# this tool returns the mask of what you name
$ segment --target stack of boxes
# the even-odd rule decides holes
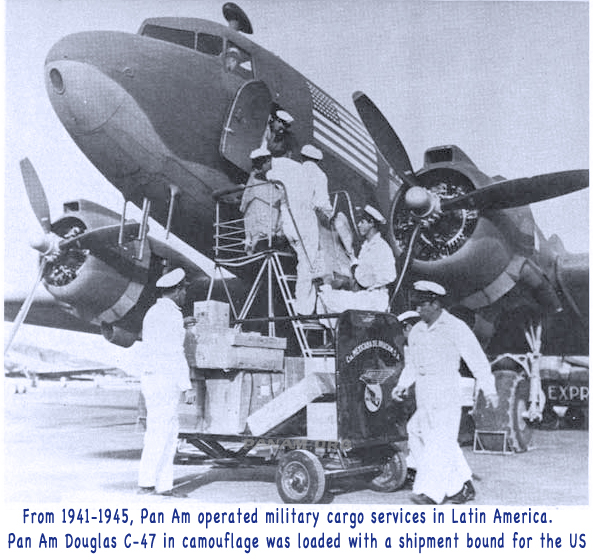
[[[186,433],[188,426],[193,426],[193,431],[223,435],[229,434],[236,435],[244,432],[247,416],[271,400],[285,389],[284,368],[284,351],[286,347],[286,339],[266,336],[251,332],[244,333],[229,327],[229,304],[216,301],[204,301],[194,303],[194,319],[186,326],[186,355],[197,382],[206,390],[197,408],[201,417],[192,422],[184,422]]]
[[[266,336],[252,332],[245,333],[229,327],[229,304],[212,300],[194,303],[194,314],[195,324],[187,326],[186,351],[190,366],[202,369],[220,369],[224,370],[241,369],[256,371],[282,371],[286,339]]]

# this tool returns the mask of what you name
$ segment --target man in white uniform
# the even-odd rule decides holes
[[[313,314],[316,296],[312,281],[317,272],[318,262],[319,235],[318,212],[329,218],[332,212],[327,187],[327,177],[312,160],[322,158],[322,152],[313,146],[305,145],[302,151],[305,161],[303,165],[285,157],[272,159],[272,168],[267,174],[267,179],[279,181],[283,184],[285,196],[281,205],[281,220],[283,233],[297,254],[297,280],[295,290],[295,306],[297,313],[304,315]]]
[[[266,175],[271,168],[271,153],[265,148],[259,148],[251,152],[252,170],[243,193],[239,211],[244,214],[245,242],[245,249],[247,254],[252,254],[258,242],[264,239],[270,240],[280,232],[280,212],[278,207],[280,199],[280,193],[274,184],[267,180]]]
[[[277,158],[284,157],[291,158],[294,154],[296,148],[294,136],[290,128],[295,119],[287,112],[283,110],[278,110],[270,116],[268,126],[264,134],[263,142],[261,147],[266,147],[271,153],[273,157]]]
[[[173,462],[176,450],[179,427],[177,408],[180,400],[181,392],[185,393],[185,402],[192,405],[197,398],[189,377],[189,367],[184,354],[185,331],[181,309],[186,296],[185,273],[183,269],[177,268],[161,277],[155,284],[162,292],[161,296],[148,311],[143,321],[141,350],[142,348],[143,369],[141,380],[141,389],[146,402],[147,424],[139,472],[139,494],[148,494],[155,493],[166,496],[187,497],[183,493],[173,488]]]
[[[402,326],[404,364],[409,362],[409,347],[408,342],[410,333],[415,324],[421,320],[419,315],[416,311],[408,310],[398,315],[397,319]],[[405,482],[403,488],[413,489],[413,485],[416,474],[416,465],[415,458],[410,451],[407,457],[407,472]],[[415,424],[408,422],[407,427],[408,441],[418,441],[419,435],[414,432]],[[408,452],[410,447],[408,444]]]
[[[447,294],[443,287],[433,282],[419,281],[414,284],[416,309],[422,319],[412,329],[408,338],[409,347],[403,372],[391,395],[396,399],[401,399],[408,387],[415,383],[416,411],[408,423],[409,443],[410,451],[415,460],[417,472],[414,483],[412,500],[419,504],[439,504],[446,500],[452,503],[464,503],[475,498],[475,490],[471,482],[472,473],[457,442],[461,414],[460,361],[462,357],[476,379],[478,388],[482,390],[489,405],[494,407],[498,406],[498,396],[488,360],[474,334],[466,324],[443,309],[442,298]]]
[[[328,284],[321,286],[320,300],[327,313],[340,313],[348,309],[355,309],[385,312],[389,305],[388,285],[396,279],[395,261],[391,247],[380,235],[379,226],[387,222],[380,212],[368,204],[358,223],[359,232],[364,239],[358,257],[353,263],[355,284],[353,290],[335,290]]]

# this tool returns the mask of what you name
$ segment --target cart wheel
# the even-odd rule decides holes
[[[382,471],[378,476],[369,481],[369,485],[372,490],[385,493],[394,491],[401,487],[405,482],[407,471],[406,459],[401,451],[397,450],[392,456],[385,456],[381,462]]]
[[[307,450],[294,450],[285,454],[280,460],[276,474],[276,483],[279,495],[285,503],[318,503],[323,496],[326,488],[324,470],[322,464],[315,454]]]

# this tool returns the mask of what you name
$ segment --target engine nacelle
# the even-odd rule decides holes
[[[126,330],[116,325],[103,323],[101,325],[101,332],[105,339],[109,342],[125,348],[131,347],[138,338],[137,334]]]
[[[390,217],[390,240],[397,258],[408,250],[411,235],[419,219],[423,225],[416,240],[411,265],[411,272],[416,277],[430,278],[446,286],[453,295],[460,299],[472,297],[480,301],[463,303],[474,310],[499,298],[515,286],[523,260],[514,259],[516,253],[530,255],[533,249],[534,222],[530,211],[520,208],[488,213],[470,207],[441,213],[440,203],[462,196],[502,178],[490,178],[480,171],[461,149],[452,145],[433,148],[425,153],[425,166],[415,174],[421,186],[416,194],[412,189],[399,191],[393,201]],[[505,235],[506,230],[514,231],[512,236]],[[406,199],[406,193],[410,193],[411,200]],[[520,247],[515,239],[521,239]]]
[[[151,260],[151,252],[148,242],[142,252],[142,258],[138,259],[139,241],[135,239],[127,240],[120,246],[118,240],[119,215],[92,202],[81,200],[64,204],[65,214],[52,224],[52,231],[60,238],[67,240],[113,225],[113,233],[107,236],[101,236],[99,242],[74,244],[63,251],[49,263],[42,281],[50,294],[60,301],[68,304],[70,312],[85,321],[100,326],[107,339],[123,346],[131,345],[136,337],[134,328],[128,332],[112,325],[121,320],[138,304],[149,280],[149,268]]]

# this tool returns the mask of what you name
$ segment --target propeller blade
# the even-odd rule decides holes
[[[353,101],[360,117],[380,152],[392,168],[397,171],[402,180],[406,182],[408,186],[413,186],[418,185],[410,160],[402,143],[388,121],[381,112],[366,94],[356,91],[353,95]]]
[[[26,158],[20,161],[21,172],[31,207],[45,233],[51,232],[51,223],[49,206],[45,192],[41,182],[33,166],[28,158]]]
[[[481,188],[459,197],[449,200],[441,200],[441,207],[443,211],[456,210],[466,208],[475,208],[481,210],[499,210],[523,206],[574,192],[589,187],[589,170],[572,170],[524,178],[504,181]]]
[[[114,245],[118,242],[120,230],[120,224],[105,226],[88,231],[70,239],[65,239],[59,242],[59,246],[60,250],[64,251],[72,247],[76,247],[82,249],[88,249],[92,251],[96,248],[101,249],[108,245]],[[128,241],[132,238],[138,236],[140,224],[136,223],[125,223],[123,233],[124,241]]]
[[[47,261],[44,257],[40,262],[38,273],[35,282],[22,305],[13,323],[13,325],[9,335],[5,343],[4,354],[6,354],[10,348],[15,337],[21,325],[24,321],[33,302],[34,295],[39,284],[42,279],[46,269]]]
[[[406,278],[412,259],[412,257],[416,242],[420,232],[421,226],[421,222],[418,221],[415,226],[409,241],[404,262],[402,268],[399,272],[399,277],[389,303],[389,309],[393,308],[393,304],[403,284],[404,278]]]

